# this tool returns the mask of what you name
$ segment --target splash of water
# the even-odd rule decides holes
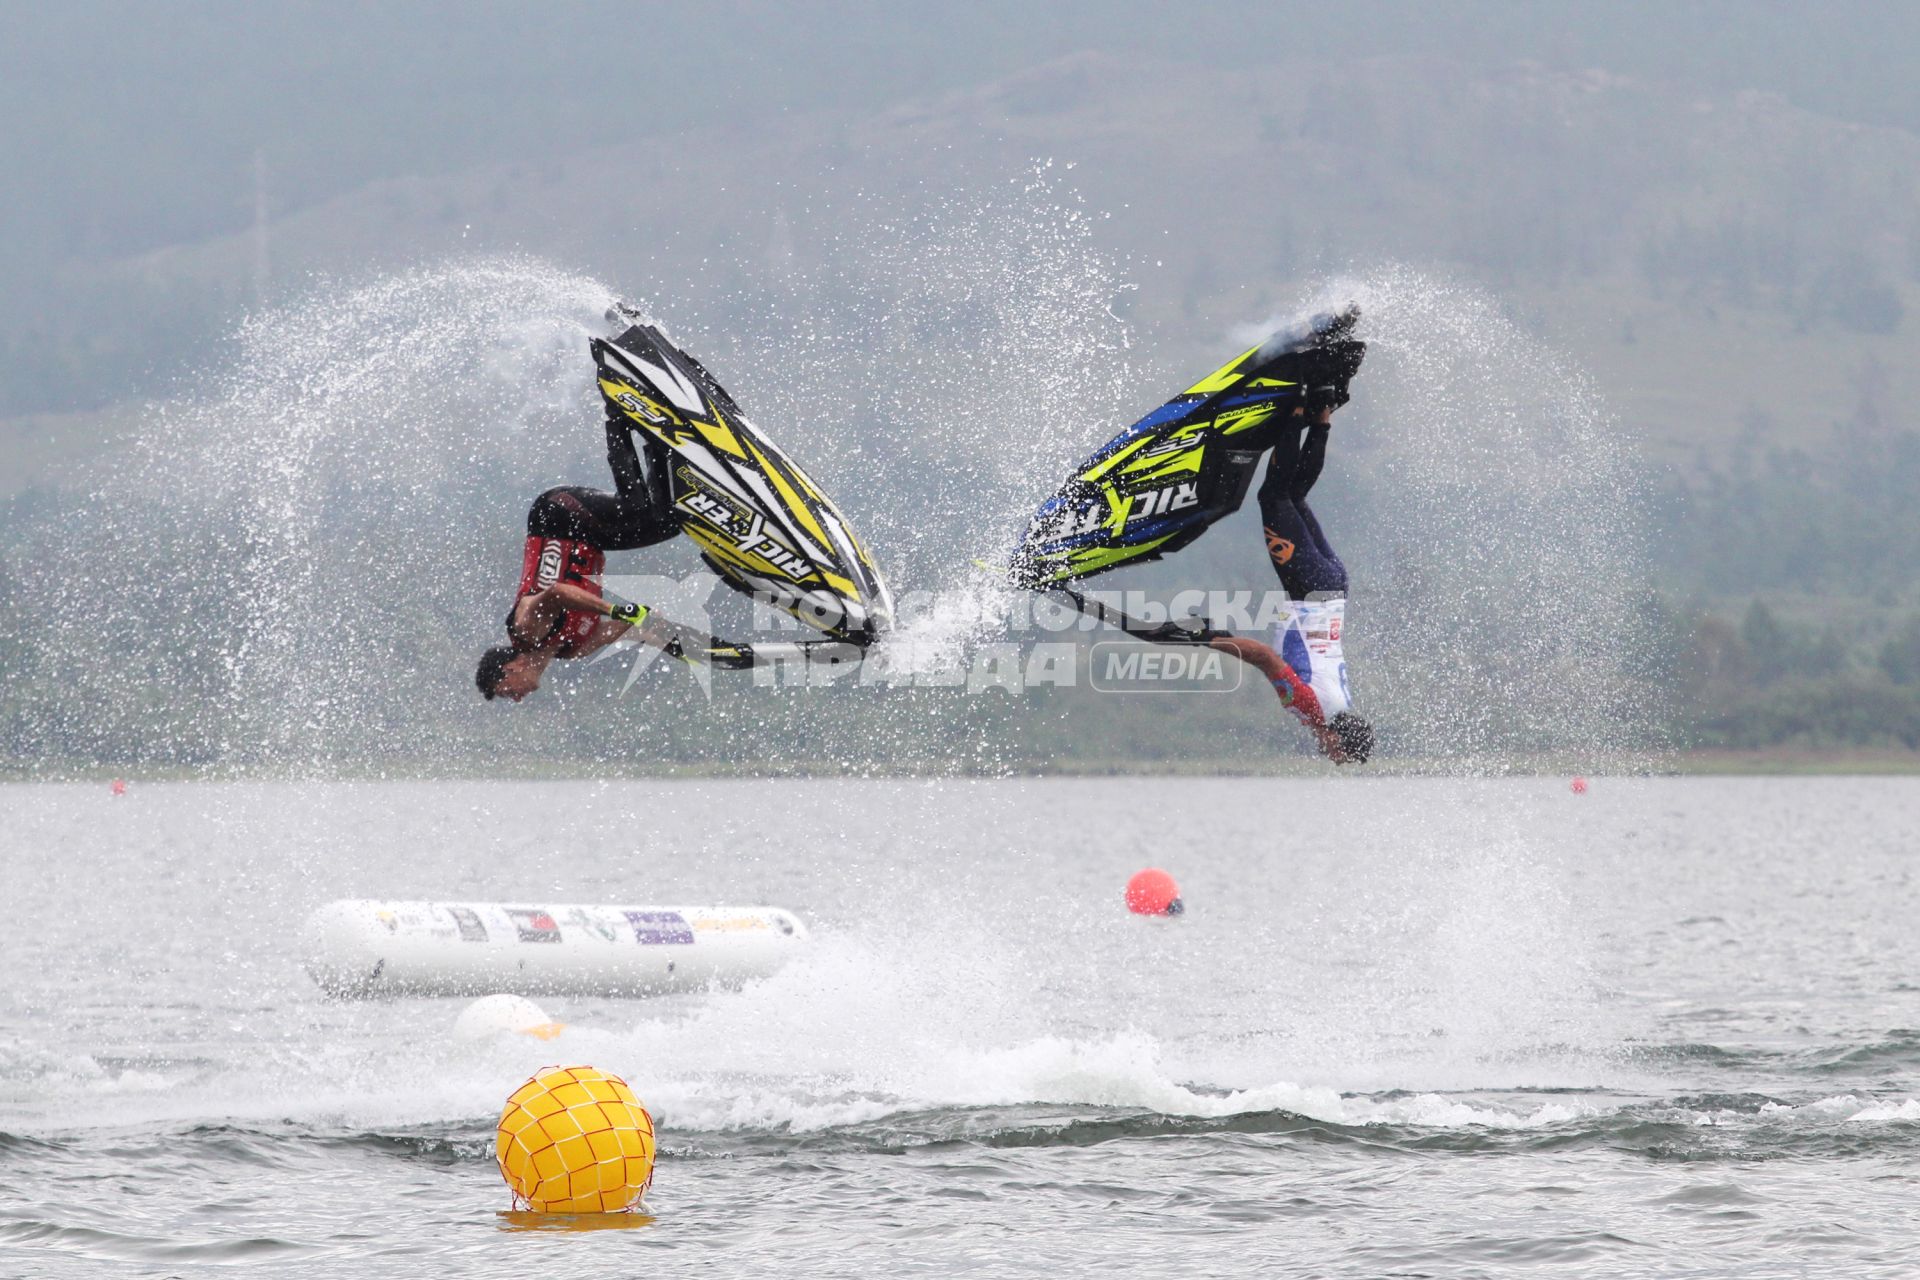
[[[317,761],[435,755],[434,741],[482,624],[479,603],[500,598],[515,525],[529,495],[592,466],[591,380],[579,350],[613,294],[607,287],[529,259],[493,259],[428,267],[354,286],[322,282],[304,299],[248,316],[218,367],[178,398],[143,408],[136,438],[97,486],[86,509],[67,512],[48,536],[97,573],[108,607],[87,616],[56,608],[36,646],[68,669],[58,711],[70,724],[102,719],[162,761]],[[111,740],[95,750],[116,759]]]
[[[247,553],[237,568],[236,589],[253,604],[244,637],[230,650],[234,695],[249,740],[271,756],[342,748],[370,712],[394,729],[405,723],[420,670],[415,662],[393,660],[393,649],[415,648],[473,611],[458,564],[494,561],[472,544],[473,514],[497,506],[495,484],[513,474],[529,494],[555,481],[536,478],[587,472],[592,451],[590,380],[578,352],[613,293],[593,281],[526,260],[498,260],[417,270],[360,288],[327,291],[324,302],[251,316],[240,331],[236,369],[216,398],[173,411],[175,436],[200,444],[190,474],[214,509],[235,496]],[[428,645],[459,671],[462,645]]]
[[[49,718],[93,728],[91,754],[169,760],[432,767],[499,758],[503,741],[539,743],[525,754],[710,756],[732,748],[757,756],[938,758],[949,726],[970,716],[939,698],[883,718],[731,694],[707,705],[659,674],[627,706],[583,677],[554,679],[539,704],[517,709],[511,734],[471,691],[473,653],[498,628],[518,554],[517,524],[531,496],[557,483],[606,484],[585,339],[615,290],[525,257],[444,263],[355,285],[321,281],[299,301],[249,316],[218,364],[177,399],[147,408],[138,442],[102,484],[92,513],[74,512],[45,536],[97,565],[115,601],[113,653],[59,611],[45,645],[79,673],[52,701]],[[1125,377],[1108,357],[1122,346],[1112,271],[1090,249],[1091,223],[1040,171],[1003,189],[906,208],[881,202],[844,226],[814,269],[775,277],[751,294],[696,291],[672,326],[845,507],[898,587],[977,582],[968,561],[1018,520],[1027,478]],[[674,543],[609,568],[682,577],[697,567],[691,549]],[[978,627],[971,619],[938,641],[956,651]],[[50,576],[32,585],[49,600],[59,591]]]
[[[1044,161],[1013,182],[932,197],[912,208],[885,203],[853,211],[810,267],[793,266],[777,287],[786,297],[745,322],[737,341],[781,352],[779,380],[756,390],[754,399],[830,469],[857,478],[858,522],[904,590],[939,593],[937,605],[907,612],[905,634],[892,640],[893,655],[911,667],[953,659],[997,630],[1011,596],[973,563],[1003,555],[1030,512],[1039,478],[1059,474],[1082,449],[1088,432],[1117,428],[1141,381],[1129,357],[1129,333],[1113,310],[1127,289],[1120,268],[1096,243],[1097,222]]]
[[[1644,539],[1645,483],[1633,443],[1592,382],[1570,357],[1524,331],[1488,292],[1408,268],[1390,267],[1320,285],[1293,314],[1358,300],[1369,354],[1351,405],[1338,417],[1326,477],[1314,498],[1353,576],[1348,653],[1364,709],[1379,717],[1393,755],[1445,768],[1506,769],[1554,755],[1642,768],[1660,743],[1654,727],[1657,673],[1647,628],[1648,552]],[[1255,341],[1286,316],[1236,335]]]
[[[54,692],[27,732],[73,754],[195,761],[390,762],[411,770],[501,759],[502,742],[538,740],[540,756],[909,761],[919,768],[992,768],[1020,753],[1034,721],[1018,704],[941,696],[893,699],[883,712],[852,699],[722,696],[707,704],[653,673],[630,708],[586,676],[551,681],[552,696],[516,710],[511,739],[470,690],[472,653],[498,630],[526,501],[553,483],[605,483],[585,339],[615,291],[602,283],[523,258],[446,263],[359,285],[319,284],[304,300],[249,317],[219,371],[150,413],[118,472],[48,540],[98,567],[112,602],[106,642],[94,616],[52,608],[37,679]],[[1392,756],[1499,769],[1548,751],[1622,754],[1646,738],[1636,606],[1641,583],[1633,458],[1589,383],[1565,358],[1520,331],[1487,295],[1399,268],[1327,285],[1323,298],[1361,300],[1373,353],[1342,424],[1319,504],[1355,575],[1350,652],[1363,707],[1379,718]],[[901,593],[945,592],[950,607],[923,611],[894,646],[938,663],[993,639],[1009,598],[970,563],[997,554],[1067,464],[1153,400],[1113,306],[1126,287],[1084,209],[1043,168],[998,190],[874,205],[751,295],[704,297],[679,329],[748,407],[837,497]],[[1231,534],[1232,521],[1160,572],[1228,586],[1267,585],[1256,536]],[[696,561],[678,544],[611,568],[685,576]],[[44,578],[29,602],[57,600],[59,582]]]

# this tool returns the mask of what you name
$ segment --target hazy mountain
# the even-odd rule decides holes
[[[72,270],[70,296],[84,322],[63,340],[46,316],[13,314],[4,321],[12,364],[37,360],[8,395],[104,405],[196,360],[256,295],[286,296],[320,273],[351,277],[440,256],[510,248],[553,257],[651,301],[664,313],[718,326],[780,274],[858,255],[861,228],[900,219],[958,217],[1050,159],[1051,197],[1100,219],[1091,242],[1136,286],[1122,301],[1156,363],[1183,368],[1216,353],[1229,326],[1266,315],[1305,279],[1392,261],[1484,283],[1511,299],[1515,311],[1594,370],[1604,392],[1662,456],[1722,450],[1757,426],[1784,439],[1817,439],[1857,397],[1862,371],[1876,366],[1894,405],[1920,394],[1907,313],[1920,277],[1920,140],[1901,130],[1842,123],[1758,94],[1703,95],[1598,71],[1558,72],[1527,63],[1490,70],[1435,56],[1367,59],[1319,69],[1219,68],[1106,54],[1077,54],[973,88],[874,110],[822,110],[600,145],[587,128],[571,153],[377,182],[247,230]],[[84,437],[94,425],[11,424],[16,438]],[[261,168],[267,190],[290,180],[267,152]],[[904,277],[900,290],[940,285]]]

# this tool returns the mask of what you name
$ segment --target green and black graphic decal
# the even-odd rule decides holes
[[[1085,460],[1036,512],[1009,562],[1009,579],[1020,585],[1039,588],[1162,557],[1184,547],[1243,502],[1260,454],[1273,443],[1273,432],[1294,408],[1345,403],[1347,384],[1364,359],[1365,345],[1350,337],[1360,311],[1351,305],[1339,313],[1318,315],[1303,325],[1276,333],[1127,428]]]

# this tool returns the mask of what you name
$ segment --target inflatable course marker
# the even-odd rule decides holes
[[[448,903],[362,900],[333,901],[317,909],[308,921],[308,971],[325,992],[342,998],[369,998],[396,995],[648,995],[703,989],[713,984],[734,985],[772,974],[806,942],[807,930],[790,911],[769,907],[601,906],[536,903]]]
[[[620,1213],[632,1207],[652,1180],[657,1146],[652,1118],[622,1078],[592,1067],[543,1067],[508,1098],[496,1132],[496,1159],[517,1206],[543,1214]]]
[[[1137,873],[1128,881],[1124,895],[1128,910],[1133,914],[1156,916],[1172,916],[1181,914],[1184,908],[1176,882],[1170,874],[1158,868],[1148,868]]]

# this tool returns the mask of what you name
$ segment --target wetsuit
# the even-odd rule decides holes
[[[1347,571],[1330,544],[1305,498],[1323,470],[1330,426],[1319,423],[1305,428],[1304,436],[1289,425],[1281,429],[1258,499],[1269,555],[1285,590],[1297,601],[1320,595],[1345,597],[1348,587]]]
[[[1351,705],[1342,646],[1348,575],[1305,498],[1323,470],[1330,426],[1316,423],[1301,430],[1283,426],[1258,497],[1268,552],[1283,586],[1293,601],[1288,619],[1277,627],[1271,649],[1253,642],[1215,643],[1264,672],[1284,704],[1312,728],[1319,728]]]
[[[607,456],[617,488],[613,493],[580,486],[556,487],[540,494],[529,509],[522,572],[516,601],[562,581],[599,595],[605,552],[650,546],[672,537],[680,529],[668,488],[669,451],[651,436],[644,437],[645,466],[635,447],[631,425],[609,412],[606,427]],[[513,630],[514,609],[508,612],[508,630],[516,650],[537,650],[559,634],[564,638],[556,656],[565,658],[592,633],[601,616],[570,610],[542,637],[524,637]]]

